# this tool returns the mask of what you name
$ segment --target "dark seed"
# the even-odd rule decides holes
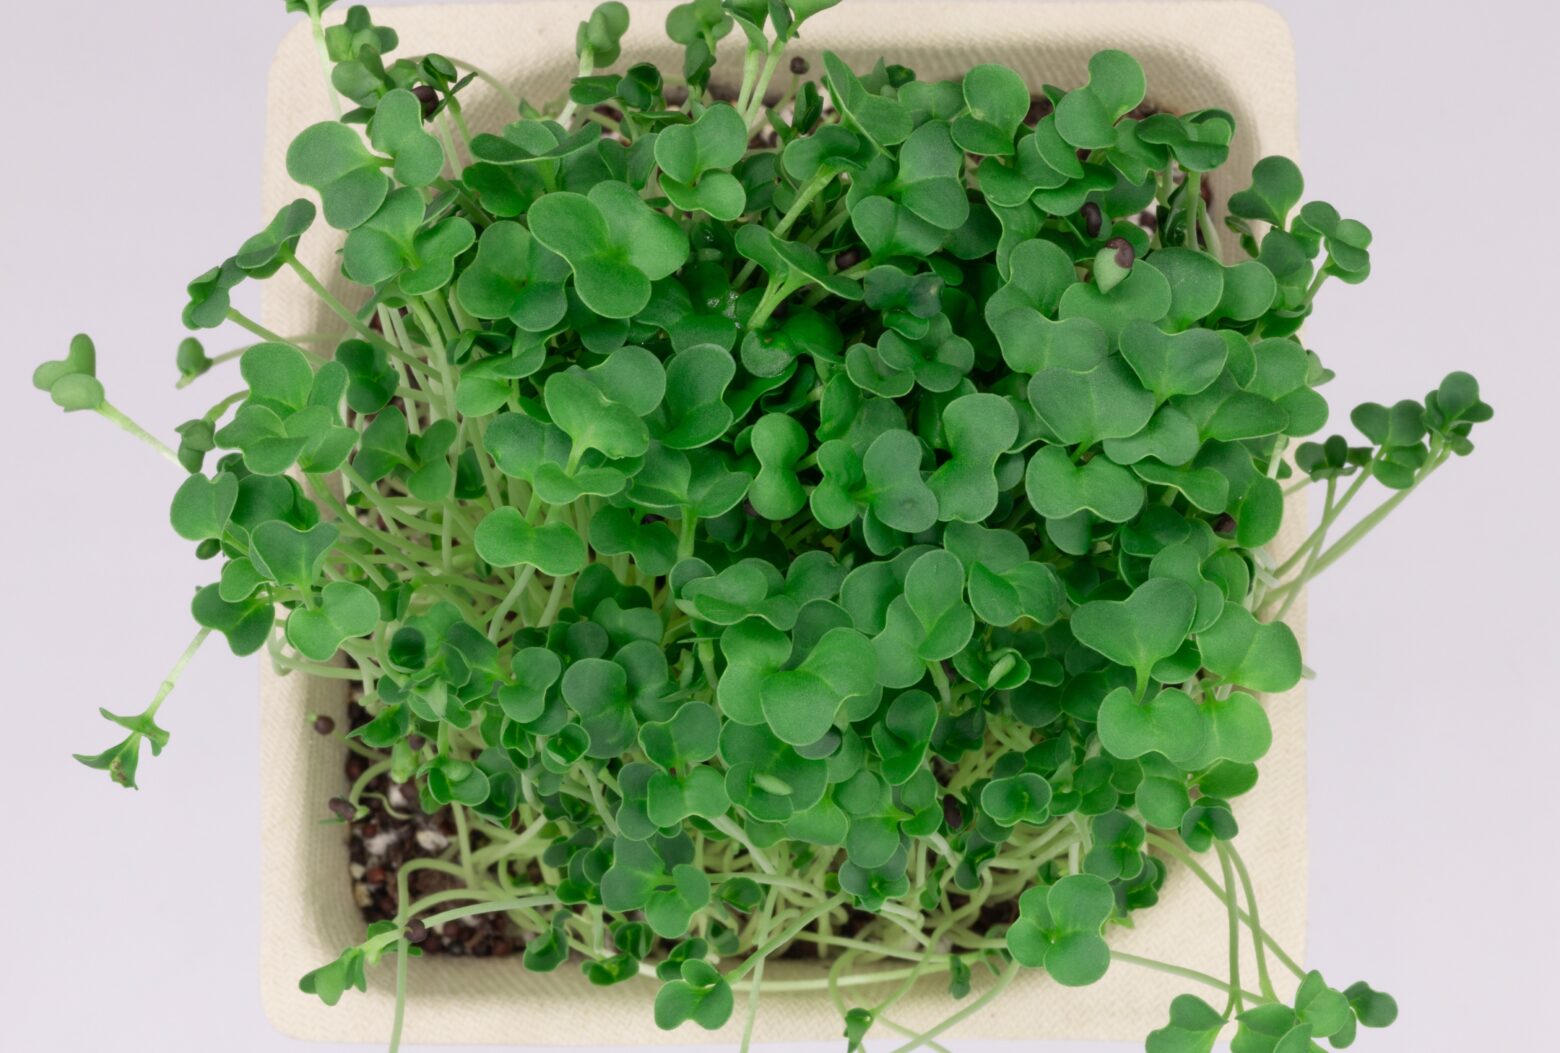
[[[750,518],[756,519],[763,518],[751,501],[744,501],[743,509],[745,514]]]
[[[386,872],[382,866],[374,866],[367,869],[364,874],[363,880],[370,885],[379,886],[385,884],[386,878]]]
[[[493,957],[507,957],[513,953],[513,946],[508,940],[502,939],[497,939],[493,941],[491,949]]]
[[[428,937],[428,931],[426,926],[420,918],[412,918],[405,928],[405,936],[410,943],[420,943]]]
[[[1217,533],[1222,534],[1228,534],[1233,533],[1236,528],[1236,520],[1229,513],[1223,513],[1214,521],[1214,528]]]
[[[843,251],[835,257],[835,262],[838,269],[847,270],[859,263],[862,258],[861,250],[853,247]]]
[[[808,73],[810,69],[809,64],[806,59],[800,56],[795,56],[790,61],[790,70],[792,74],[800,76]]]
[[[1114,259],[1117,265],[1124,269],[1131,269],[1135,259],[1135,252],[1130,242],[1122,237],[1114,237],[1106,242],[1106,247],[1115,249]]]
[[[950,829],[956,830],[962,826],[964,818],[962,804],[956,797],[950,794],[943,797],[942,806],[945,821]]]
[[[418,99],[421,105],[422,115],[424,119],[431,117],[439,102],[439,96],[435,89],[427,85],[417,85],[412,90],[413,95]]]
[[[356,814],[356,808],[351,802],[341,797],[335,797],[329,803],[330,811],[343,821],[350,821]]]
[[[1091,239],[1097,237],[1102,225],[1102,214],[1098,205],[1093,202],[1086,202],[1083,206],[1081,211],[1085,226],[1086,235]]]
[[[423,736],[414,733],[408,736],[406,740],[408,747],[415,751],[420,751],[426,744],[426,740]]]
[[[355,780],[361,777],[366,768],[366,763],[362,757],[355,754],[348,761],[346,767],[346,773],[349,779]]]
[[[313,724],[313,728],[318,734],[325,735],[331,734],[335,729],[335,721],[329,716],[321,715],[316,718]]]
[[[441,936],[447,940],[452,940],[458,938],[461,934],[462,928],[457,922],[448,922],[439,930]]]

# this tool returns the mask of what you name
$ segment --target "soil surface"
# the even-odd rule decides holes
[[[392,783],[387,772],[369,781],[361,801],[368,814],[350,821],[350,875],[354,897],[367,922],[394,920],[399,909],[398,876],[401,866],[420,858],[445,856],[457,835],[453,817],[448,807],[429,813],[421,809],[415,785]],[[480,957],[504,957],[518,952],[524,944],[504,915],[489,913],[449,923],[417,940],[424,953]],[[413,899],[461,884],[455,876],[424,868],[410,873],[407,886]],[[364,757],[348,752],[344,771],[351,786],[369,766]],[[349,707],[349,720],[354,729],[368,722],[370,715],[354,701]],[[484,843],[478,835],[474,848]]]

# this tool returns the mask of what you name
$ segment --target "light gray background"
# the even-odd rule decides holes
[[[6,473],[3,723],[0,1026],[7,1048],[32,1051],[304,1051],[268,1028],[257,1001],[256,666],[208,647],[162,712],[174,738],[163,758],[143,761],[142,793],[126,793],[68,758],[112,741],[95,707],[137,712],[188,638],[189,589],[209,576],[165,525],[174,479],[164,464],[95,417],[62,418],[27,382],[35,362],[58,355],[77,328],[94,333],[110,398],[161,435],[217,397],[220,383],[176,395],[172,361],[185,282],[257,229],[264,76],[274,46],[291,22],[280,0],[38,3],[4,0],[9,124],[0,152],[0,302],[5,350],[0,399]],[[1542,434],[1555,422],[1555,266],[1553,45],[1560,23],[1550,3],[1272,0],[1291,22],[1298,51],[1305,169],[1312,189],[1374,227],[1375,274],[1364,288],[1328,287],[1306,337],[1341,375],[1329,392],[1337,407],[1422,394],[1452,367],[1476,370],[1499,416],[1482,434],[1476,463],[1453,463],[1311,594],[1310,662],[1322,673],[1311,691],[1311,961],[1341,985],[1361,976],[1399,996],[1402,1022],[1359,1043],[1368,1051],[1536,1050],[1557,976],[1553,802],[1555,574],[1550,542],[1558,503]],[[1054,1053],[1112,1053],[1141,1046],[1052,1044]],[[1018,2],[1014,18],[1044,18],[1043,4]],[[252,283],[236,295],[244,310],[256,308]],[[972,1043],[961,1051],[1035,1048]]]

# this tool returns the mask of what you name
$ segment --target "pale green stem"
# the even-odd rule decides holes
[[[767,940],[751,953],[744,963],[726,977],[729,983],[735,983],[753,969],[766,956],[784,945],[815,920],[844,903],[846,898],[843,893],[831,898],[823,904],[803,914],[779,934]]]
[[[812,202],[835,178],[836,173],[828,170],[816,176],[800,188],[792,205],[771,231],[777,237],[783,237],[801,217]],[[757,266],[757,262],[749,260],[738,274],[732,285],[736,288],[743,287]]]
[[[295,347],[286,338],[263,326],[235,308],[230,307],[225,317],[254,335],[260,337],[262,341],[287,344]],[[297,348],[318,364],[324,361],[323,357],[306,348]]]
[[[1227,993],[1232,989],[1229,984],[1209,974],[1188,968],[1134,955],[1112,949],[1111,956],[1112,960],[1188,979]],[[1263,1001],[1262,996],[1252,992],[1243,992],[1242,995],[1257,1003]]]
[[[1234,878],[1229,857],[1220,850],[1218,854],[1224,880],[1223,885],[1228,927],[1228,964],[1230,979],[1229,1000],[1223,1015],[1228,1019],[1242,1010],[1242,1000],[1240,982],[1240,924],[1238,904],[1234,888]]]
[[[559,577],[554,579],[550,587],[547,601],[537,620],[537,626],[542,627],[551,626],[555,621],[570,590],[570,586],[572,579]]]
[[[1432,460],[1408,488],[1398,491],[1356,524],[1318,558],[1312,566],[1310,573],[1310,579],[1319,575],[1345,554],[1420,486],[1446,459],[1441,455]]]
[[[144,714],[149,718],[154,717],[164,701],[173,690],[187,666],[211,632],[210,628],[202,628],[195,635],[191,642],[182,653],[160,685]]]
[[[1242,858],[1230,842],[1220,842],[1219,851],[1233,864],[1242,886],[1243,893],[1254,932],[1261,929],[1259,911],[1252,881]],[[1267,960],[1266,948],[1263,940],[1255,938],[1254,943],[1260,990],[1270,1001],[1277,1001],[1278,997],[1272,983]]]
[[[752,92],[765,55],[763,49],[749,45],[745,52],[742,82],[735,105],[738,114],[744,114],[747,110],[752,96]]]
[[[395,998],[391,1034],[389,1042],[389,1053],[398,1053],[402,1039],[407,993],[407,982],[409,951],[409,942],[403,937],[396,941]]]
[[[594,71],[594,53],[592,48],[587,47],[582,50],[579,60],[578,73],[580,77],[590,76]],[[577,107],[577,103],[570,97],[556,120],[566,130],[570,130]]]
[[[95,409],[98,414],[148,445],[160,456],[169,461],[181,470],[185,470],[175,451],[143,428],[104,398]]]
[[[991,988],[973,1001],[932,1028],[897,1048],[893,1053],[909,1053],[913,1050],[920,1048],[966,1019],[978,1013],[999,996],[1016,976],[1021,966],[1016,962],[1011,962]]]
[[[403,360],[408,358],[401,349],[374,331],[354,312],[333,295],[305,264],[301,262],[293,252],[283,252],[283,259],[305,285],[334,313],[350,326],[362,339]]]
[[[748,108],[744,113],[749,135],[751,135],[765,111],[764,100],[769,85],[784,55],[787,41],[777,39],[772,46],[749,100]]]
[[[208,358],[208,367],[206,372],[189,376],[182,376],[175,384],[176,389],[182,389],[189,386],[216,366],[242,357],[242,355],[256,345],[247,344]],[[281,342],[296,347],[312,357],[318,362],[324,361],[323,357],[301,345],[312,342],[336,340],[335,334],[305,333],[280,338]]]
[[[1317,527],[1287,559],[1273,570],[1273,577],[1281,578],[1307,557],[1311,549],[1319,545],[1332,525],[1368,480],[1370,476],[1368,470],[1362,469],[1341,498],[1336,501],[1324,505],[1322,517]]]
[[[457,830],[457,844],[462,869],[468,886],[474,887],[478,884],[473,866],[469,827],[465,808],[458,804],[451,804],[451,810]]]
[[[334,86],[331,71],[331,64],[326,44],[319,0],[306,0],[310,25],[320,69],[331,105],[334,117],[339,120],[342,115],[340,98]]]
[[[449,60],[459,69],[463,69],[475,74],[478,78],[498,92],[511,106],[517,113],[521,106],[521,100],[508,86],[487,71],[468,62],[458,59]]]
[[[745,832],[726,815],[711,821],[713,826],[743,846],[765,874],[773,874],[777,872],[775,865],[764,852],[750,841]]]
[[[1183,847],[1166,838],[1154,833],[1148,833],[1147,842],[1172,856],[1189,870],[1217,897],[1224,901],[1225,895],[1218,883]],[[1279,960],[1298,978],[1303,979],[1306,973],[1300,966],[1278,943],[1274,937],[1264,929],[1246,911],[1239,911],[1238,915],[1257,938],[1263,941]]]
[[[513,586],[494,611],[490,619],[487,634],[490,641],[496,642],[501,637],[505,617],[512,611],[536,574],[536,566],[527,564],[517,576]]]
[[[392,762],[388,759],[381,759],[368,766],[348,790],[347,800],[354,805],[357,805],[367,787],[372,780],[390,769]]]
[[[753,980],[748,996],[746,1013],[740,1045],[741,1053],[749,1053],[759,1002],[759,994],[763,984],[763,975],[767,954],[759,958],[753,969]],[[775,905],[776,895],[772,889],[770,896],[766,897],[764,909],[756,925],[757,938],[761,943],[765,935]]]

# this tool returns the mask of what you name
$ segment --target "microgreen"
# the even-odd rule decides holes
[[[295,673],[352,679],[368,719],[352,738],[425,806],[454,810],[460,842],[440,868],[470,887],[413,895],[299,987],[329,1004],[369,983],[380,960],[415,956],[414,931],[502,911],[535,972],[576,960],[592,984],[656,983],[655,1023],[718,1029],[762,992],[764,960],[793,946],[833,967],[789,987],[834,993],[853,1050],[901,997],[855,1006],[850,966],[892,961],[913,977],[945,972],[955,1000],[990,966],[990,999],[1024,967],[1079,986],[1129,964],[1212,984],[1226,1008],[1183,994],[1146,1042],[1150,1053],[1205,1053],[1232,1030],[1235,1050],[1303,1050],[1393,1022],[1397,1003],[1362,983],[1339,991],[1280,951],[1261,925],[1234,837],[1275,727],[1268,714],[1306,670],[1285,616],[1306,584],[1362,540],[1493,416],[1471,375],[1453,372],[1422,398],[1359,405],[1348,417],[1358,438],[1326,433],[1328,371],[1298,333],[1327,277],[1352,285],[1369,276],[1371,230],[1306,193],[1293,161],[1264,157],[1245,186],[1221,170],[1238,129],[1226,110],[1137,115],[1149,89],[1139,63],[1119,50],[1095,54],[1082,86],[1036,88],[998,64],[933,83],[896,64],[857,69],[833,53],[776,83],[787,43],[836,0],[691,0],[667,14],[680,68],[624,61],[629,8],[602,3],[575,32],[579,74],[558,106],[515,103],[501,127],[471,129],[461,90],[487,74],[440,55],[394,58],[400,38],[357,6],[326,26],[327,0],[286,0],[309,17],[341,116],[303,129],[287,149],[287,172],[308,191],[188,286],[187,328],[243,327],[261,341],[213,357],[191,336],[175,352],[181,388],[237,362],[242,389],[181,426],[170,449],[109,403],[86,335],[32,379],[64,411],[96,411],[179,465],[168,522],[214,568],[190,604],[200,631],[142,713],[102,713],[125,737],[82,762],[134,787],[142,744],[169,745],[157,711],[207,634]],[[1155,904],[1166,880],[1204,882],[1227,909],[1233,946],[1228,981],[1111,950],[1110,931]],[[275,334],[233,308],[232,290],[288,269],[343,325],[326,336]],[[1293,550],[1276,551],[1288,493],[1314,483],[1324,492],[1318,526]],[[337,300],[297,257],[303,238],[334,238],[352,295]],[[714,95],[717,44],[728,37],[744,51],[737,96]],[[1244,258],[1227,262],[1201,190],[1223,197]],[[1257,992],[1240,978],[1242,931],[1258,956]],[[1268,949],[1298,982],[1285,999],[1268,976]]]

